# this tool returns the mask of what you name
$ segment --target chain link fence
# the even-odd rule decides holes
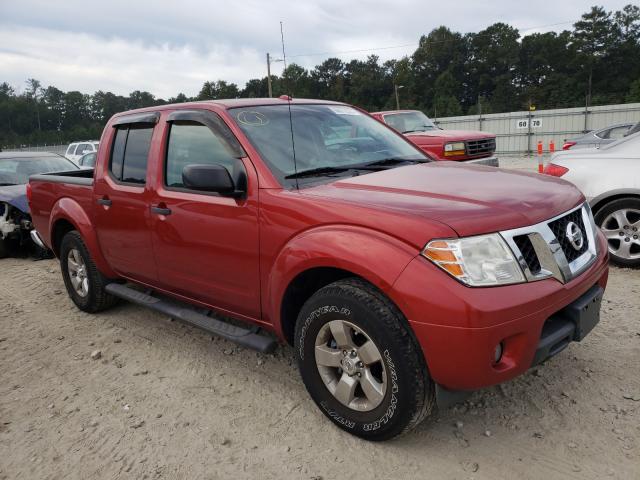
[[[9,148],[2,148],[1,152],[49,152],[64,155],[69,144],[64,144],[62,145],[32,145],[12,146]]]
[[[548,152],[550,141],[554,142],[556,151],[561,149],[564,141],[590,131],[621,123],[634,123],[640,121],[640,103],[625,104],[535,111],[524,111],[505,113],[438,118],[435,123],[445,130],[478,130],[494,133],[497,137],[497,154],[532,154],[536,152],[538,142],[542,140],[544,152]]]

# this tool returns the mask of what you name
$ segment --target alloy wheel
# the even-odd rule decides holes
[[[316,336],[315,347],[315,361],[321,377],[327,389],[342,404],[352,409],[360,411],[371,411],[381,404],[385,396],[387,388],[387,372],[380,350],[363,330],[350,322],[343,320],[334,320],[324,324]]]

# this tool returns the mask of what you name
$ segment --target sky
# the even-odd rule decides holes
[[[184,0],[167,2],[160,0],[83,0],[0,0],[0,82],[6,81],[19,91],[24,91],[26,78],[37,78],[44,86],[53,85],[65,91],[77,90],[88,94],[100,90],[126,95],[135,90],[145,90],[165,100],[182,92],[189,96],[197,95],[204,81],[223,79],[243,86],[248,79],[266,76],[266,51],[281,59],[280,22],[283,22],[287,60],[310,69],[332,55],[347,60],[376,54],[383,60],[411,55],[420,37],[442,24],[462,33],[479,31],[500,20],[519,29],[521,34],[568,29],[595,3],[575,0],[540,0],[533,2],[462,0],[453,1],[403,0],[384,1],[374,0],[272,0],[268,1],[248,0]],[[631,1],[599,0],[598,4],[609,10],[618,10]],[[272,64],[272,73],[280,74],[283,63]]]

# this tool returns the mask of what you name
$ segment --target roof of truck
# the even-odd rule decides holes
[[[198,105],[216,105],[226,109],[244,107],[278,105],[287,105],[287,98],[286,96],[271,98],[246,98],[228,99],[210,100],[169,104],[141,108],[118,113],[114,116],[128,115],[132,113],[140,112],[161,111],[177,107],[182,108]],[[344,103],[327,100],[296,98],[291,98],[290,104],[319,104],[344,105]]]

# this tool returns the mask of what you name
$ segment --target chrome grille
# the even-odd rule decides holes
[[[465,142],[467,155],[473,156],[486,155],[490,155],[494,153],[496,148],[496,142],[495,138],[489,138],[485,139],[475,140],[470,140]]]
[[[596,227],[589,207],[586,203],[551,219],[532,226],[501,232],[501,234],[510,247],[529,281],[533,281],[553,277],[564,283],[569,281],[579,275],[595,261],[597,255],[596,246]],[[580,230],[583,236],[583,245],[578,249],[574,248],[566,235],[566,230],[569,222],[574,222]]]
[[[563,251],[569,263],[575,260],[583,254],[588,248],[587,237],[582,218],[581,210],[577,210],[548,224],[550,228],[558,240]],[[571,244],[566,235],[567,226],[571,222],[576,224],[580,230],[582,235],[585,240],[580,249],[575,249]]]

